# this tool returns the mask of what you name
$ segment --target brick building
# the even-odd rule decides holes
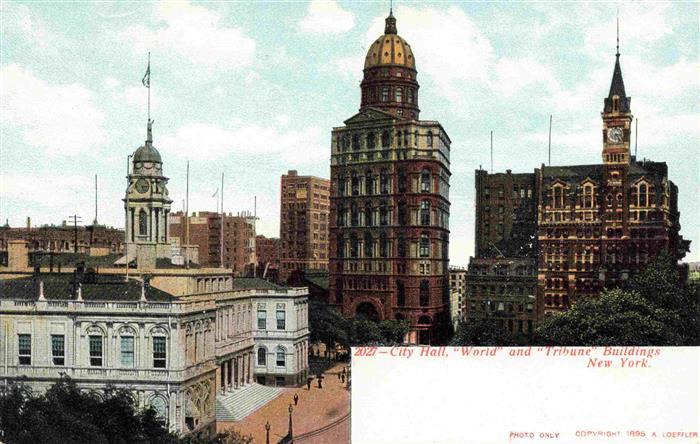
[[[678,189],[668,177],[668,168],[664,162],[640,161],[629,152],[632,119],[630,97],[626,96],[618,52],[608,96],[604,100],[602,119],[603,164],[564,166],[541,166],[532,173],[520,174],[505,173],[491,174],[476,170],[476,257],[470,264],[466,316],[479,315],[480,300],[492,301],[495,296],[500,297],[500,285],[494,267],[524,259],[536,260],[536,303],[537,320],[541,321],[545,314],[566,310],[580,297],[597,297],[603,289],[623,286],[628,279],[664,251],[680,261],[691,243],[681,237],[677,203]],[[535,275],[523,277],[528,283]]]
[[[32,262],[34,257],[49,254],[59,257],[71,253],[78,253],[94,257],[116,255],[123,251],[124,241],[124,230],[100,225],[79,226],[76,228],[65,223],[61,225],[46,225],[32,228],[29,218],[26,227],[11,227],[7,225],[0,227],[0,262],[6,264],[8,243],[13,240],[23,240],[27,242]]]
[[[409,343],[440,343],[445,337],[444,327],[450,324],[448,269],[449,217],[450,139],[438,121],[419,120],[417,72],[413,53],[407,42],[397,35],[396,20],[391,13],[386,20],[385,33],[371,44],[365,60],[359,113],[345,121],[343,126],[333,128],[331,158],[331,227],[329,300],[348,317],[360,315],[373,319],[407,319],[410,324]]]
[[[280,238],[271,238],[261,235],[257,235],[255,243],[258,268],[257,273],[258,276],[272,279],[273,281],[277,279],[281,262],[281,247],[282,243]]]
[[[235,275],[240,276],[250,275],[256,262],[255,243],[255,223],[254,216],[246,212],[235,214],[229,213],[224,215],[223,239],[223,267],[232,269]],[[198,246],[199,263],[203,266],[216,267],[221,266],[221,237],[222,231],[221,222],[222,214],[214,212],[193,213],[189,218],[189,244]],[[169,236],[176,243],[184,245],[186,241],[186,221],[183,212],[179,212],[170,214],[169,223]]]
[[[303,272],[310,269],[328,270],[328,245],[330,180],[312,176],[299,176],[295,170],[290,170],[287,174],[281,176],[281,206],[280,237],[282,245],[281,270],[280,277],[286,280],[296,271]]]

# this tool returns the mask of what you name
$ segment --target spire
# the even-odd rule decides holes
[[[390,6],[390,11],[389,15],[385,20],[385,34],[392,34],[397,35],[396,21],[395,17],[393,15],[393,4],[391,8]]]
[[[605,112],[609,112],[613,111],[613,97],[616,96],[619,98],[619,107],[618,111],[623,112],[630,112],[630,98],[626,96],[625,88],[620,63],[619,40],[619,11],[616,23],[616,59],[612,79],[608,96],[605,100]]]

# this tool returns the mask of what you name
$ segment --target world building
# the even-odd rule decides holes
[[[396,20],[391,11],[385,22],[385,32],[372,43],[365,57],[359,112],[332,130],[329,284],[329,302],[347,317],[361,316],[377,320],[395,319],[408,321],[411,327],[406,341],[421,344],[439,343],[445,337],[444,328],[450,324],[448,259],[449,223],[450,138],[438,121],[419,120],[419,90],[415,57],[409,44],[397,34]]]

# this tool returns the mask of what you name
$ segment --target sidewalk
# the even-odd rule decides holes
[[[319,389],[317,380],[313,379],[310,392],[306,387],[284,389],[283,393],[242,421],[236,422],[217,422],[217,428],[219,432],[231,427],[247,435],[252,435],[256,444],[265,444],[265,424],[268,420],[270,424],[270,443],[276,443],[287,434],[289,423],[289,404],[293,405],[293,433],[295,437],[319,430],[318,432],[300,440],[305,443],[338,443],[349,442],[350,432],[349,422],[350,402],[350,393],[337,377],[346,364],[340,362],[324,373],[323,388]],[[294,406],[293,397],[295,393],[299,396],[298,406]]]

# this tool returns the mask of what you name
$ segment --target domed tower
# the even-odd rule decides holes
[[[361,86],[362,93],[361,110],[367,107],[372,107],[386,111],[400,118],[415,119],[419,118],[418,97],[419,86],[416,78],[415,59],[410,46],[404,39],[397,34],[396,21],[391,11],[385,22],[385,33],[372,43],[366,55],[364,67],[364,76]]]
[[[421,344],[444,344],[450,323],[448,266],[449,218],[450,139],[438,121],[419,120],[417,72],[414,55],[409,44],[397,35],[396,20],[390,11],[384,33],[371,44],[364,63],[360,111],[332,130],[331,153],[331,203],[329,227],[329,302],[347,317],[362,317],[379,320],[406,320],[411,327],[406,342]]]
[[[153,121],[149,120],[147,127],[147,138],[144,145],[138,148],[131,157],[131,171],[127,178],[128,186],[124,200],[126,215],[126,232],[130,258],[137,257],[139,268],[148,268],[155,267],[155,258],[169,258],[171,255],[168,228],[168,218],[171,202],[167,188],[168,177],[163,176],[161,155],[153,145],[152,130]],[[131,250],[131,245],[137,246]]]

